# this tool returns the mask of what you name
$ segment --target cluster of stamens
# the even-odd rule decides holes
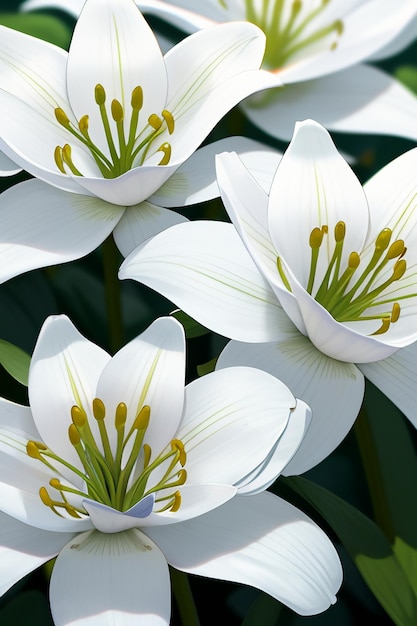
[[[183,443],[177,439],[172,440],[169,447],[153,459],[151,447],[143,442],[150,418],[150,408],[147,404],[141,408],[128,432],[126,433],[127,407],[123,402],[119,403],[115,412],[114,426],[117,434],[115,452],[111,448],[106,423],[106,412],[104,403],[98,398],[94,398],[92,406],[92,412],[98,426],[101,442],[101,447],[95,441],[86,412],[82,407],[75,405],[71,410],[72,421],[68,430],[68,437],[77,454],[83,468],[82,471],[56,455],[41,442],[29,441],[26,447],[27,453],[30,457],[40,460],[48,467],[59,474],[59,465],[64,466],[83,480],[86,492],[62,483],[59,478],[50,479],[49,485],[59,493],[60,499],[53,498],[45,487],[41,487],[39,494],[42,502],[58,515],[65,511],[71,517],[80,518],[88,514],[83,508],[75,506],[68,501],[69,494],[94,500],[120,511],[128,510],[143,498],[151,494],[155,494],[156,512],[168,511],[176,512],[181,504],[181,494],[177,488],[186,482],[187,475],[185,470],[186,454]],[[151,473],[159,467],[157,483],[148,485]]]
[[[126,112],[119,100],[113,99],[110,108],[111,117],[113,121],[113,133],[106,105],[106,95],[103,85],[97,84],[95,88],[95,101],[98,106],[109,151],[107,157],[103,152],[91,139],[89,131],[89,116],[85,115],[80,118],[77,125],[73,124],[63,109],[58,106],[55,110],[55,118],[63,127],[89,150],[104,178],[114,178],[128,171],[134,167],[142,165],[146,158],[150,156],[150,151],[161,134],[166,131],[171,135],[175,127],[173,115],[164,108],[160,116],[154,113],[149,116],[146,125],[138,132],[139,115],[143,105],[143,92],[140,86],[134,87],[131,97],[131,109],[129,130],[125,133],[125,124]],[[63,146],[56,146],[54,154],[55,162],[59,170],[64,174],[70,172],[77,177],[83,175],[73,162],[71,145],[67,143]],[[153,151],[163,153],[158,165],[168,165],[171,155],[171,144],[165,141]]]
[[[383,229],[378,235],[375,241],[374,252],[364,268],[360,270],[361,256],[353,250],[349,255],[346,269],[341,267],[346,227],[345,222],[339,221],[334,228],[335,245],[328,267],[320,284],[316,285],[316,273],[320,250],[324,240],[328,235],[328,227],[324,225],[313,229],[310,235],[311,260],[310,271],[306,289],[338,322],[377,320],[381,324],[372,335],[384,334],[392,323],[398,322],[401,312],[399,300],[410,296],[396,297],[383,297],[383,293],[394,283],[403,277],[407,268],[405,258],[406,248],[403,240],[397,239],[391,243],[392,231],[388,228]],[[278,256],[277,263],[278,271],[287,289],[292,291],[282,266],[281,260]],[[386,266],[391,263],[392,269],[390,276],[381,282],[381,272],[386,273]],[[391,308],[373,315],[369,314],[373,307],[383,308],[386,304]]]
[[[247,20],[259,26],[265,33],[267,38],[266,49],[264,60],[267,66],[272,69],[281,69],[289,59],[302,50],[318,43],[331,36],[330,50],[337,46],[337,41],[343,32],[343,22],[339,19],[310,32],[305,35],[305,31],[324,10],[331,0],[324,0],[314,9],[308,13],[303,12],[303,0],[293,0],[286,21],[284,21],[284,15],[286,0],[264,0],[261,5],[253,0],[245,0]]]

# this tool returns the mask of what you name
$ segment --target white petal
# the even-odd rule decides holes
[[[330,75],[286,86],[277,91],[275,95],[265,99],[265,105],[251,106],[251,99],[246,100],[243,106],[246,114],[253,123],[270,135],[282,139],[290,139],[296,122],[303,119],[312,118],[327,128],[338,132],[371,133],[403,136],[412,139],[417,139],[417,98],[397,80],[377,68],[364,65],[359,65]]]
[[[417,370],[416,366],[417,358],[417,342],[407,347],[403,348],[387,359],[379,361],[375,363],[365,363],[358,365],[363,374],[374,384],[402,411],[415,427],[417,427],[417,416],[416,412],[417,400]]]
[[[369,215],[367,202],[361,185],[349,166],[337,151],[327,131],[320,125],[312,121],[306,121],[296,125],[293,138],[288,149],[282,159],[271,187],[268,209],[269,232],[278,254],[292,270],[300,284],[306,289],[308,283],[311,263],[311,250],[309,241],[312,230],[327,225],[329,231],[320,249],[313,292],[317,290],[326,271],[335,246],[334,229],[339,220],[346,223],[346,231],[342,259],[342,267],[346,267],[348,258],[351,252],[360,250],[367,234]]]
[[[22,169],[15,164],[12,160],[7,157],[4,153],[0,152],[0,176],[10,176],[19,173]]]
[[[164,556],[153,542],[137,530],[132,530],[114,534],[104,534],[95,531],[81,534],[66,545],[59,555],[53,570],[50,586],[50,599],[52,615],[56,626],[133,626],[144,624],[151,626],[168,626],[170,615],[170,586],[168,569]]]
[[[140,113],[141,125],[145,126],[150,113],[155,113],[159,115],[165,104],[167,85],[167,78],[162,55],[153,32],[133,2],[124,0],[89,0],[84,6],[75,28],[68,56],[67,75],[68,96],[77,120],[87,113],[90,117],[89,131],[94,142],[104,149],[107,145],[98,106],[95,101],[94,92],[96,84],[102,84],[106,93],[106,102],[109,107],[112,99],[117,99],[125,109],[126,134],[128,135],[131,110],[131,95],[134,88],[140,85],[143,90],[143,107]]]
[[[280,334],[280,317],[283,313],[272,290],[257,269],[232,225],[218,222],[198,221],[178,225],[166,230],[141,246],[124,261],[119,272],[119,278],[133,278],[158,291],[202,324],[218,333],[240,340],[255,342],[271,341]]]
[[[157,0],[137,0],[138,7],[146,14],[152,14],[165,20],[184,31],[191,33],[203,28],[207,27],[215,21],[224,21],[224,15],[225,11],[220,3],[210,1],[202,3],[201,1],[196,8],[195,0],[176,0],[170,3]],[[198,7],[198,13],[194,10]]]
[[[343,31],[337,41],[337,45],[334,49],[330,48],[318,54],[313,54],[306,56],[299,62],[291,63],[280,72],[280,77],[284,83],[306,80],[341,70],[364,60],[381,50],[392,40],[396,39],[410,21],[415,18],[416,10],[415,4],[406,0],[401,0],[394,5],[391,0],[374,0],[363,3],[343,17]]]
[[[18,521],[7,515],[0,513],[0,577],[1,581],[0,588],[0,595],[4,594],[11,586],[26,575],[57,555],[61,549],[74,535],[67,533],[52,532],[38,529]]]
[[[223,506],[196,519],[166,528],[151,528],[148,532],[163,551],[169,563],[181,570],[209,577],[233,581],[254,586],[268,593],[302,615],[311,615],[325,610],[336,600],[335,595],[341,585],[342,573],[339,559],[333,546],[325,534],[306,516],[294,507],[272,494],[266,492],[251,497],[237,496]]]
[[[171,207],[185,206],[209,200],[220,195],[216,180],[215,163],[215,155],[225,151],[236,151],[242,161],[254,176],[265,191],[269,191],[272,179],[282,155],[277,151],[249,138],[236,136],[224,138],[209,144],[196,151],[170,178],[151,198],[152,202],[162,206]]]
[[[355,363],[364,363],[381,360],[390,356],[400,348],[416,340],[417,328],[413,328],[414,333],[410,336],[410,327],[415,319],[415,315],[411,317],[405,328],[404,334],[395,332],[376,335],[371,335],[381,326],[378,321],[353,322],[339,323],[315,300],[293,278],[288,268],[285,268],[286,273],[304,321],[309,338],[316,348],[328,356],[337,360]],[[393,325],[393,331],[397,330]]]
[[[66,316],[51,316],[44,323],[34,350],[29,373],[29,398],[35,422],[43,440],[53,452],[76,467],[82,468],[79,458],[68,438],[68,428],[71,423],[71,407],[77,405],[86,411],[93,433],[99,441],[98,429],[92,414],[92,401],[96,396],[96,388],[99,377],[110,357],[104,350],[86,339],[80,334]]]
[[[364,390],[364,378],[353,364],[341,362],[327,357],[316,349],[307,338],[299,334],[298,337],[290,337],[286,342],[252,345],[230,341],[220,356],[216,367],[229,367],[237,364],[264,369],[284,382],[296,397],[302,399],[312,408],[312,418],[310,426],[299,449],[283,471],[285,475],[303,473],[324,459],[336,448],[346,435],[355,421],[362,402]]]
[[[178,166],[172,162],[172,165],[162,166],[147,164],[136,167],[115,178],[107,179],[100,176],[81,176],[73,177],[81,193],[87,193],[87,195],[93,195],[106,201],[121,206],[131,206],[140,203],[156,192],[159,188],[173,173]],[[161,159],[157,158],[157,162]]]
[[[302,442],[311,423],[311,410],[309,406],[302,401],[297,399],[297,405],[291,413],[286,429],[273,448],[265,461],[261,464],[252,472],[237,484],[240,494],[251,495],[263,491],[272,484],[283,471],[296,453]]]
[[[265,40],[262,31],[252,24],[245,22],[237,22],[230,24],[222,24],[197,32],[185,39],[167,53],[165,59],[169,80],[169,88],[166,108],[173,113],[175,121],[175,130],[172,141],[175,152],[183,160],[189,157],[223,116],[228,111],[245,97],[259,90],[276,84],[276,78],[267,72],[258,71],[264,50]]]
[[[137,205],[128,207],[124,213],[122,218],[117,225],[113,233],[116,244],[124,257],[128,256],[135,248],[151,237],[171,226],[188,221],[185,217],[173,211],[155,205],[145,201]]]
[[[109,420],[109,424],[113,424],[117,405],[123,401],[127,407],[126,433],[128,433],[139,411],[146,405],[150,405],[150,420],[144,440],[156,455],[166,446],[176,433],[182,416],[184,398],[185,358],[185,341],[183,326],[172,317],[158,318],[146,330],[116,353],[104,368],[97,385],[97,397],[103,400]],[[117,433],[115,429],[107,428],[111,444],[116,445]]]
[[[289,389],[277,379],[259,370],[243,367],[233,367],[211,373],[187,385],[184,417],[176,437],[183,442],[187,456],[187,482],[213,482],[233,484],[240,480],[265,459],[278,438],[282,435],[290,418],[291,409],[295,407],[296,401]]]
[[[0,195],[0,282],[29,270],[70,261],[84,256],[93,250],[108,236],[123,214],[123,209],[96,199],[57,190],[38,180],[30,180],[18,184],[8,189]]]
[[[111,533],[120,532],[132,528],[146,528],[156,526],[164,526],[178,523],[201,515],[223,504],[236,495],[237,491],[235,486],[223,484],[187,484],[180,487],[181,502],[179,510],[175,512],[169,511],[157,512],[159,508],[165,505],[166,501],[160,503],[156,502],[153,512],[141,518],[129,513],[137,507],[142,508],[140,503],[123,513],[96,502],[84,501],[84,506],[88,511],[95,527],[102,532]],[[161,491],[161,497],[167,494]]]

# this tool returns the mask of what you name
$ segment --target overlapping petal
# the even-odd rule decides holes
[[[96,396],[97,383],[104,368],[111,358],[103,349],[84,338],[66,316],[52,316],[47,319],[42,328],[33,353],[29,376],[29,399],[35,423],[41,435],[42,439],[55,454],[82,469],[79,458],[68,437],[68,428],[71,423],[71,408],[76,405],[84,409],[88,416],[92,417],[92,401]],[[93,431],[98,435],[98,430],[93,417],[90,422]],[[70,479],[75,477],[70,473]]]
[[[74,535],[70,533],[51,532],[39,529],[27,524],[20,522],[6,514],[0,513],[0,564],[1,578],[0,595],[4,594],[10,587],[26,575],[56,556],[62,548]]]
[[[150,626],[168,626],[170,615],[170,586],[168,569],[165,558],[153,541],[137,530],[131,530],[122,533],[106,534],[94,531],[81,534],[68,542],[57,558],[51,579],[50,590],[50,599],[52,615],[56,626],[64,626],[82,623],[89,626],[109,626],[117,623],[129,626],[145,623]]]
[[[358,65],[329,75],[287,85],[268,95],[268,106],[256,106],[256,100],[249,98],[242,105],[248,118],[256,125],[270,135],[280,139],[291,139],[294,126],[297,121],[308,118],[314,119],[330,130],[355,133],[378,134],[401,136],[412,139],[417,139],[417,98],[399,82],[378,68],[365,65]]]
[[[158,318],[148,329],[117,352],[105,366],[98,380],[95,393],[104,403],[108,415],[112,423],[118,403],[123,402],[127,405],[126,431],[128,432],[142,407],[146,405],[150,406],[150,420],[144,439],[156,455],[163,450],[176,433],[183,414],[185,366],[185,340],[183,326],[173,318]],[[109,427],[108,432],[111,444],[115,449],[117,434],[115,429]]]
[[[122,264],[119,273],[120,278],[133,278],[155,289],[209,328],[236,339],[254,342],[271,341],[281,336],[280,318],[285,316],[273,291],[256,267],[232,225],[209,221],[180,224],[168,229],[136,249]]]
[[[266,492],[249,497],[237,496],[221,507],[197,519],[168,527],[147,529],[147,533],[163,551],[169,563],[178,569],[197,574],[256,586],[271,595],[302,615],[311,615],[327,609],[335,600],[335,595],[341,583],[341,567],[336,551],[326,536],[309,518],[289,504]]]
[[[73,260],[86,255],[102,242],[112,231],[122,216],[124,209],[94,198],[61,191],[38,180],[31,180],[20,183],[4,192],[0,196],[0,216],[2,232],[0,247],[0,280],[3,282],[26,271]]]
[[[218,359],[216,368],[232,367],[238,364],[263,369],[280,379],[289,387],[296,397],[304,400],[312,408],[312,420],[298,451],[283,470],[285,475],[300,474],[310,469],[329,455],[344,438],[352,426],[361,406],[364,392],[364,379],[355,365],[327,357],[313,346],[309,339],[299,334],[280,342],[254,345],[232,341],[228,343]]]
[[[15,163],[7,157],[4,153],[0,152],[0,176],[10,176],[19,173],[22,169]]]
[[[187,481],[193,483],[222,482],[234,484],[261,463],[268,455],[275,442],[284,432],[296,403],[295,399],[290,390],[277,379],[262,371],[249,368],[234,367],[209,374],[189,384],[186,389],[185,412],[177,437],[183,442],[187,455]]]

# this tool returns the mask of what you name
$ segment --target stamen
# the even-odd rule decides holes
[[[324,238],[328,233],[327,225],[313,228],[309,237],[309,243],[311,250],[311,265],[306,289],[338,322],[375,320],[380,322],[380,327],[371,335],[379,335],[387,332],[392,324],[400,320],[401,308],[398,300],[416,296],[417,294],[410,294],[384,299],[382,293],[395,282],[401,280],[407,271],[405,256],[407,249],[402,239],[397,239],[391,244],[392,230],[388,228],[383,229],[376,238],[374,253],[354,282],[353,278],[361,264],[361,256],[355,251],[350,252],[345,269],[341,268],[344,241],[346,236],[346,224],[340,220],[334,227],[334,241],[333,252],[320,285],[316,288],[315,283],[318,259]],[[385,311],[372,315],[368,315],[368,309],[392,302],[392,311]],[[287,289],[291,291],[289,284],[282,267],[281,260],[278,256],[277,263],[278,272]],[[386,265],[393,262],[392,272],[388,279],[380,281],[381,273],[386,273]]]
[[[166,142],[160,146],[157,151],[163,152],[163,156],[158,165],[166,165],[169,163],[171,155],[171,147],[169,143]]]

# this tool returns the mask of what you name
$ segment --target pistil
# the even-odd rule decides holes
[[[85,115],[80,118],[76,125],[72,123],[64,110],[58,106],[55,110],[55,117],[58,123],[66,129],[74,138],[88,149],[104,178],[114,178],[128,171],[134,167],[142,165],[152,149],[154,154],[162,151],[162,158],[157,165],[167,165],[171,157],[171,146],[169,142],[165,141],[157,147],[156,141],[166,130],[171,136],[176,128],[172,113],[165,109],[161,112],[160,116],[154,113],[149,116],[147,122],[140,131],[139,126],[140,112],[143,107],[143,90],[139,85],[133,89],[130,102],[131,110],[128,115],[124,107],[117,99],[113,99],[110,105],[110,120],[106,104],[106,93],[104,88],[101,84],[97,84],[94,91],[95,101],[99,109],[101,121],[107,143],[109,155],[107,156],[92,140],[89,133],[89,116]],[[71,145],[67,143],[62,146],[56,146],[54,153],[54,159],[57,167],[61,173],[66,174],[70,173],[77,177],[83,175],[73,162]],[[128,134],[125,130],[126,117],[130,118]]]

